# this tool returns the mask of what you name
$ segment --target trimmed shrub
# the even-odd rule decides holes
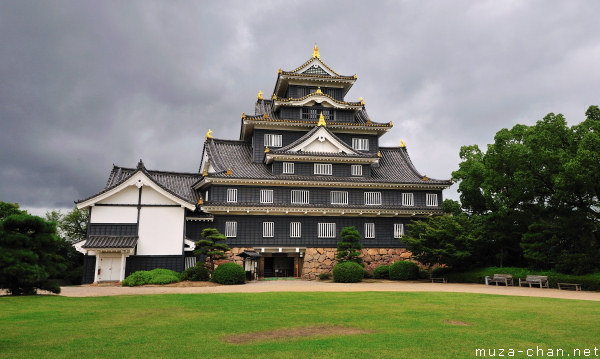
[[[167,284],[181,281],[180,280],[180,276],[178,272],[166,269],[159,268],[149,271],[138,271],[133,273],[126,278],[122,282],[122,286],[138,286],[148,284]]]
[[[389,271],[389,278],[393,280],[414,280],[418,278],[419,274],[419,268],[414,262],[406,261],[397,261],[390,266]]]
[[[374,278],[381,279],[389,279],[389,271],[390,265],[382,265],[374,269]]]
[[[318,275],[319,280],[327,280],[331,279],[332,274],[329,272],[324,272],[326,273],[322,273]]]
[[[335,265],[333,269],[333,274],[334,282],[347,283],[353,283],[362,281],[364,275],[364,271],[363,267],[359,264],[354,262],[342,262]]]
[[[245,284],[245,272],[243,268],[239,265],[233,262],[229,262],[219,265],[214,271],[211,280],[214,282],[227,285],[240,284]]]
[[[181,278],[182,281],[188,280],[189,281],[208,281],[210,277],[207,269],[205,266],[205,262],[197,262],[196,265],[187,269],[182,273]]]
[[[130,287],[143,285],[149,283],[151,276],[149,272],[150,271],[138,271],[131,274],[122,281],[122,286],[130,286]]]
[[[365,269],[364,272],[364,279],[369,279],[374,277],[373,273]]]

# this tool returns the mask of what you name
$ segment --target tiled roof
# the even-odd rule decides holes
[[[218,152],[223,168],[231,168],[232,174],[228,176],[225,172],[209,173],[209,177],[225,178],[285,180],[306,181],[350,182],[380,183],[449,185],[453,182],[449,180],[441,180],[431,179],[423,180],[423,176],[416,170],[409,157],[406,148],[392,147],[379,147],[381,156],[378,167],[372,167],[372,177],[345,177],[325,176],[273,175],[266,164],[252,162],[252,148],[250,142],[212,139],[214,151]]]
[[[191,188],[192,184],[200,179],[201,175],[197,173],[189,173],[164,171],[146,170],[143,164],[137,168],[130,168],[115,166],[114,165],[107,182],[103,190],[87,198],[77,201],[77,203],[83,202],[109,191],[118,186],[135,174],[139,170],[155,181],[162,189],[187,202],[196,204],[199,198],[196,191]]]
[[[89,236],[86,241],[86,243],[81,247],[86,248],[96,249],[105,248],[134,248],[137,243],[138,236]]]

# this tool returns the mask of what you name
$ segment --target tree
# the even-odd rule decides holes
[[[0,221],[9,216],[15,214],[26,214],[27,212],[19,208],[19,204],[17,203],[11,203],[0,201]]]
[[[445,265],[454,269],[464,269],[471,265],[476,242],[479,240],[477,228],[473,225],[477,222],[471,220],[465,213],[457,212],[457,201],[445,200],[441,207],[446,211],[450,211],[452,213],[445,213],[441,216],[431,217],[423,220],[415,221],[407,226],[407,235],[401,239],[414,258],[427,267],[431,271],[435,265]]]
[[[57,226],[57,233],[71,243],[76,243],[85,239],[87,235],[87,229],[89,218],[89,212],[75,207],[65,215],[58,211],[50,211],[45,214],[46,220],[49,221],[55,222]]]
[[[60,293],[60,288],[56,282],[50,278],[57,278],[65,269],[64,258],[58,254],[60,246],[60,240],[56,235],[56,228],[54,223],[48,222],[39,217],[26,214],[13,214],[3,219],[0,223],[0,287],[8,289],[12,295],[35,294],[36,289],[48,290],[56,293]]]
[[[597,106],[590,106],[586,112],[587,119],[580,124],[569,127],[562,115],[550,113],[532,126],[516,125],[511,129],[503,129],[497,132],[493,144],[489,144],[485,154],[476,146],[461,147],[459,169],[453,173],[453,179],[460,181],[459,191],[463,208],[475,218],[479,218],[486,232],[480,247],[489,262],[504,265],[523,265],[583,274],[599,269],[600,244],[600,110]]]
[[[362,259],[359,257],[361,253],[360,251],[363,247],[361,243],[361,237],[359,233],[353,225],[349,227],[344,227],[341,232],[341,240],[337,244],[337,252],[336,259],[340,262],[352,261],[362,265]]]
[[[211,273],[214,272],[215,261],[217,260],[226,258],[226,252],[231,250],[227,244],[218,242],[226,240],[226,237],[214,228],[205,228],[200,235],[204,238],[196,242],[196,249],[193,254],[206,256],[209,260],[211,267]]]

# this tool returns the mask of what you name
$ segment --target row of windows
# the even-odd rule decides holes
[[[282,147],[282,135],[278,134],[264,134],[264,146],[273,147]],[[356,150],[363,151],[369,151],[369,139],[363,138],[352,138],[352,148]],[[306,118],[303,112],[303,118],[310,119],[317,119],[319,115],[316,110],[309,110],[311,111],[315,111],[313,114],[313,112],[307,113]],[[329,119],[329,112],[323,112],[326,121]]]
[[[318,175],[332,175],[332,164],[315,163],[314,165],[313,174]],[[283,166],[282,171],[283,174],[295,174],[294,163],[292,162],[283,162]],[[362,176],[362,165],[351,165],[351,176]]]
[[[310,204],[310,195],[309,190],[291,190],[291,204]],[[330,191],[330,204],[335,205],[348,205],[348,191]],[[364,192],[364,205],[382,205],[382,199],[381,192]],[[273,189],[260,189],[260,203],[273,203]],[[402,206],[414,206],[414,193],[402,193]],[[438,206],[437,194],[426,193],[426,206]],[[232,203],[237,203],[237,189],[228,188],[227,191],[227,202]],[[208,191],[206,194],[206,198],[208,201]]]
[[[318,223],[318,238],[336,238],[337,231],[336,230],[336,223]],[[225,236],[231,238],[237,237],[237,221],[227,221],[225,225]],[[274,226],[274,222],[263,222],[263,238],[271,238],[275,236]],[[301,222],[291,222],[289,236],[292,238],[301,238]],[[375,223],[365,223],[364,228],[365,238],[375,238]],[[401,238],[404,234],[404,227],[402,223],[394,223],[394,238]]]

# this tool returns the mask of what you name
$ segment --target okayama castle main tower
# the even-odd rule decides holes
[[[80,248],[87,253],[87,282],[103,280],[97,273],[103,257],[121,255],[120,279],[135,270],[158,267],[182,270],[194,262],[192,251],[204,228],[216,228],[225,235],[231,248],[230,259],[242,263],[241,255],[253,257],[258,277],[295,276],[313,279],[320,273],[332,271],[341,228],[355,226],[363,238],[363,259],[368,269],[410,257],[401,241],[406,225],[415,219],[441,214],[442,191],[453,183],[449,180],[436,180],[419,173],[411,161],[403,140],[397,148],[379,146],[379,138],[392,128],[392,121],[376,122],[367,115],[364,100],[348,101],[344,97],[357,79],[356,75],[340,75],[322,61],[316,44],[312,57],[293,71],[279,70],[272,96],[259,92],[253,115],[242,114],[239,140],[216,139],[210,129],[206,136],[200,167],[198,173],[179,173],[147,170],[141,161],[136,168],[113,167],[105,191],[77,203],[80,208],[91,207],[90,234]],[[117,212],[125,210],[123,200],[128,201],[137,212],[137,221],[132,210],[129,222],[115,221]],[[126,248],[117,248],[126,242],[123,237],[130,238]],[[133,192],[127,199],[121,198],[126,191]],[[94,215],[99,208],[103,214]],[[99,244],[100,238],[108,242]]]

